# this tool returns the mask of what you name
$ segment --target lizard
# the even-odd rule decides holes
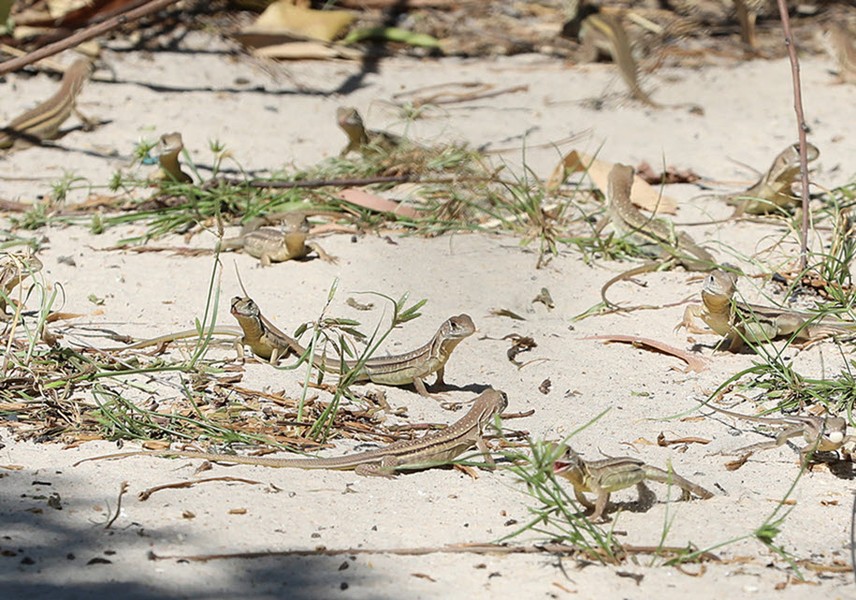
[[[705,331],[693,328],[693,318],[699,318],[715,332],[724,337],[722,344],[727,344],[727,349],[732,352],[739,352],[746,342],[760,343],[767,342],[779,337],[788,337],[799,342],[811,342],[821,338],[844,333],[856,334],[856,323],[820,318],[809,313],[746,303],[735,299],[737,275],[717,268],[706,276],[701,292],[702,304],[687,306],[683,319],[676,329],[684,327],[692,331]]]
[[[388,152],[402,143],[402,138],[386,132],[369,130],[365,128],[363,120],[358,111],[352,107],[338,107],[336,113],[337,123],[347,136],[348,143],[340,154],[340,159],[353,151],[363,154],[374,151]]]
[[[32,253],[24,254],[6,254],[2,263],[0,263],[0,320],[6,319],[6,307],[8,302],[11,301],[11,294],[12,290],[28,277],[39,271],[43,268],[42,262]]]
[[[448,318],[428,343],[412,351],[398,355],[370,358],[364,361],[350,360],[341,361],[317,356],[309,358],[314,366],[327,372],[342,374],[342,365],[345,372],[359,368],[354,381],[369,381],[380,384],[397,386],[413,384],[421,396],[430,396],[422,379],[436,372],[435,386],[444,384],[444,373],[445,365],[454,349],[461,341],[475,332],[475,325],[468,315],[462,314]],[[236,318],[244,333],[241,343],[250,347],[254,354],[273,363],[293,352],[299,356],[309,356],[308,350],[292,337],[284,333],[262,315],[256,303],[248,297],[234,297],[231,306],[231,313]]]
[[[593,461],[585,461],[571,447],[566,447],[564,454],[552,464],[554,474],[567,479],[573,485],[575,498],[587,509],[593,511],[591,517],[592,521],[600,521],[609,504],[609,499],[612,492],[636,485],[640,499],[652,494],[643,481],[649,480],[680,487],[682,491],[681,500],[689,500],[693,494],[702,499],[709,499],[714,495],[699,485],[695,484],[671,471],[667,471],[647,464],[640,460],[628,457],[615,457]],[[582,492],[596,493],[597,497],[595,503],[590,502]]]
[[[240,338],[242,334],[241,330],[231,327],[215,327],[212,329],[205,329],[201,331],[198,329],[188,329],[151,338],[140,340],[121,347],[104,349],[108,351],[141,349],[153,346],[160,346],[173,341],[210,336],[230,336],[236,338]]]
[[[734,213],[728,218],[735,218],[746,214],[757,215],[770,213],[776,210],[796,206],[800,201],[792,194],[792,188],[800,173],[799,144],[791,144],[777,155],[768,171],[752,186],[744,191],[726,196],[726,203],[736,207]],[[807,162],[811,162],[819,158],[819,149],[812,144],[807,143]]]
[[[614,277],[601,287],[601,297],[606,306],[612,306],[606,295],[607,290],[615,283],[638,274],[652,271],[672,262],[676,262],[689,270],[698,271],[706,271],[716,268],[717,262],[709,252],[696,244],[688,234],[675,231],[673,224],[667,220],[644,215],[631,201],[631,193],[634,177],[634,168],[616,162],[609,174],[607,190],[607,217],[617,232],[625,236],[644,249],[658,256],[657,260],[649,261],[642,265]]]
[[[591,13],[584,17],[580,23],[578,36],[583,46],[583,55],[589,61],[594,60],[600,52],[608,53],[618,69],[633,98],[652,108],[660,108],[664,106],[654,101],[641,87],[638,80],[638,68],[627,33],[618,15],[602,11]]]
[[[812,415],[784,415],[780,417],[768,417],[745,414],[719,408],[707,402],[702,402],[704,406],[724,415],[759,423],[773,425],[782,425],[787,426],[779,432],[774,440],[750,445],[736,450],[732,453],[752,453],[782,446],[789,439],[801,434],[807,445],[800,449],[801,463],[806,464],[810,454],[816,452],[828,452],[837,451],[850,441],[856,440],[853,436],[847,435],[847,423],[844,418]]]
[[[155,150],[161,170],[159,179],[166,181],[172,181],[182,183],[193,183],[192,177],[183,171],[179,162],[178,157],[184,147],[182,137],[179,131],[161,135]]]
[[[838,67],[838,78],[841,83],[856,83],[856,47],[853,42],[853,36],[843,24],[839,23],[831,23],[824,37],[825,44],[829,53],[837,63]]]
[[[84,85],[91,75],[93,70],[92,62],[87,59],[78,59],[69,66],[64,74],[58,91],[47,100],[14,119],[6,126],[0,129],[0,149],[10,148],[17,142],[36,142],[59,137],[59,128],[70,115],[74,111],[87,126],[90,122],[76,110],[76,100]]]
[[[287,231],[272,227],[261,227],[254,230],[246,232],[234,238],[229,238],[222,241],[221,248],[226,250],[240,248],[249,255],[258,258],[262,267],[270,266],[272,263],[305,258],[313,251],[325,262],[336,263],[337,259],[326,252],[316,243],[307,241],[307,232],[298,229]]]
[[[507,396],[504,392],[490,388],[475,399],[470,410],[457,421],[438,432],[428,434],[418,439],[399,441],[378,449],[339,457],[295,459],[257,456],[227,455],[203,452],[176,450],[154,451],[137,451],[93,457],[81,460],[74,465],[96,460],[122,458],[133,456],[147,456],[195,458],[213,461],[253,465],[276,468],[323,469],[336,470],[354,470],[357,475],[393,478],[397,471],[424,469],[447,464],[474,446],[480,451],[486,463],[485,468],[491,470],[496,467],[484,437],[485,429],[506,409],[508,402]]]
[[[758,47],[756,33],[756,24],[758,13],[763,9],[764,3],[768,0],[733,0],[736,16],[739,24],[741,41],[749,47],[752,52],[756,52]]]

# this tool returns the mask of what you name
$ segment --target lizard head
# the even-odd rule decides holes
[[[565,450],[561,457],[554,461],[553,466],[553,473],[562,477],[571,478],[576,474],[580,473],[582,469],[582,460],[579,454],[575,452],[571,447],[565,445]]]
[[[702,289],[702,295],[703,301],[707,304],[711,301],[715,302],[730,301],[736,290],[736,284],[737,278],[735,274],[718,269],[710,272],[705,279]]]
[[[260,313],[259,309],[255,302],[249,297],[236,297],[231,300],[231,314],[237,317],[258,317]]]
[[[352,107],[338,107],[336,113],[337,123],[351,138],[355,133],[358,138],[364,131],[364,123],[358,111]]]
[[[470,316],[466,314],[463,314],[451,317],[442,324],[440,330],[440,337],[447,339],[461,340],[473,334],[476,330],[475,326]]]
[[[508,403],[508,399],[507,395],[504,391],[498,390],[492,390],[499,395],[499,400],[496,404],[494,414],[499,415],[507,409]]]
[[[158,156],[177,156],[181,151],[184,148],[182,136],[178,131],[161,135],[155,151]]]

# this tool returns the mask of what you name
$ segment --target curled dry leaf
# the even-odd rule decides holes
[[[551,192],[557,190],[571,173],[581,172],[585,171],[594,183],[606,197],[609,174],[615,164],[575,151],[572,151],[564,157],[554,170],[547,182],[547,189]],[[641,208],[660,214],[665,213],[672,214],[676,213],[677,205],[675,200],[660,193],[660,191],[652,187],[640,177],[636,175],[632,186],[631,197],[633,204]]]
[[[516,360],[518,354],[529,351],[537,346],[537,344],[533,338],[526,336],[522,336],[515,334],[509,334],[502,339],[512,339],[512,346],[508,349],[507,354],[509,361],[518,366],[522,366],[521,363]]]
[[[317,10],[296,6],[290,0],[279,0],[269,5],[253,24],[248,28],[243,29],[243,33],[250,33],[285,34],[304,39],[313,39],[323,41],[331,41],[339,36],[353,21],[355,17],[353,13],[347,11],[327,10]]]
[[[657,446],[666,447],[672,445],[686,444],[695,443],[704,445],[709,444],[711,440],[697,437],[687,437],[672,439],[671,440],[666,438],[664,433],[661,431],[657,438]]]
[[[345,201],[367,209],[379,212],[388,212],[406,218],[419,218],[423,216],[422,212],[411,207],[376,195],[357,188],[349,188],[342,191],[338,194],[339,198]]]
[[[654,350],[680,359],[688,365],[685,371],[701,372],[705,370],[709,361],[705,358],[693,354],[657,340],[636,336],[618,334],[620,335],[595,335],[582,338],[587,339],[601,340],[605,343],[609,343],[613,342],[630,344],[637,347]]]

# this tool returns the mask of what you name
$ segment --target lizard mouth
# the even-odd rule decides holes
[[[558,460],[553,462],[553,473],[556,474],[561,473],[567,470],[571,467],[571,463],[564,461]]]

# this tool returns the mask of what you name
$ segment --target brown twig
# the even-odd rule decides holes
[[[800,249],[800,271],[805,271],[807,264],[809,215],[809,185],[806,136],[807,128],[802,104],[799,63],[795,46],[790,27],[788,11],[785,0],[777,0],[784,36],[784,40],[788,53],[792,74],[794,97],[794,105],[798,126],[800,164],[802,188],[801,192],[802,206],[802,215]]]
[[[184,489],[192,487],[202,483],[215,482],[233,482],[244,483],[254,485],[262,485],[262,482],[242,478],[226,476],[222,476],[203,479],[173,483],[158,485],[142,491],[138,494],[138,498],[141,502],[149,499],[155,492],[171,489]]]
[[[677,358],[685,362],[688,365],[686,371],[701,372],[707,368],[708,359],[688,352],[654,339],[631,335],[615,334],[616,335],[609,334],[605,335],[597,335],[587,336],[581,339],[601,340],[605,343],[626,343],[638,348],[649,349]]]
[[[153,0],[142,6],[125,12],[103,22],[93,25],[51,44],[49,44],[23,56],[0,63],[0,75],[15,71],[47,57],[52,56],[66,49],[74,47],[84,42],[109,32],[117,28],[141,18],[177,2],[177,0]]]
[[[214,560],[249,559],[272,557],[303,556],[374,555],[385,554],[404,556],[418,556],[434,554],[477,554],[481,555],[538,554],[543,553],[577,555],[588,555],[593,558],[592,553],[572,545],[556,543],[550,543],[539,545],[528,545],[510,546],[489,543],[483,544],[454,544],[445,546],[400,548],[357,548],[329,549],[323,546],[309,550],[293,550],[246,552],[198,555],[160,555],[150,552],[148,560],[175,560],[191,562],[206,562]],[[625,556],[633,554],[680,555],[687,552],[687,547],[647,546],[622,545],[617,549],[620,555]],[[696,561],[720,561],[717,556],[709,552],[702,552],[696,557]],[[598,553],[597,558],[606,559],[607,557]]]
[[[121,509],[122,499],[123,495],[127,492],[129,483],[126,481],[121,481],[120,488],[117,500],[117,505],[115,513],[108,521],[105,526],[105,529],[109,529],[121,513]]]

